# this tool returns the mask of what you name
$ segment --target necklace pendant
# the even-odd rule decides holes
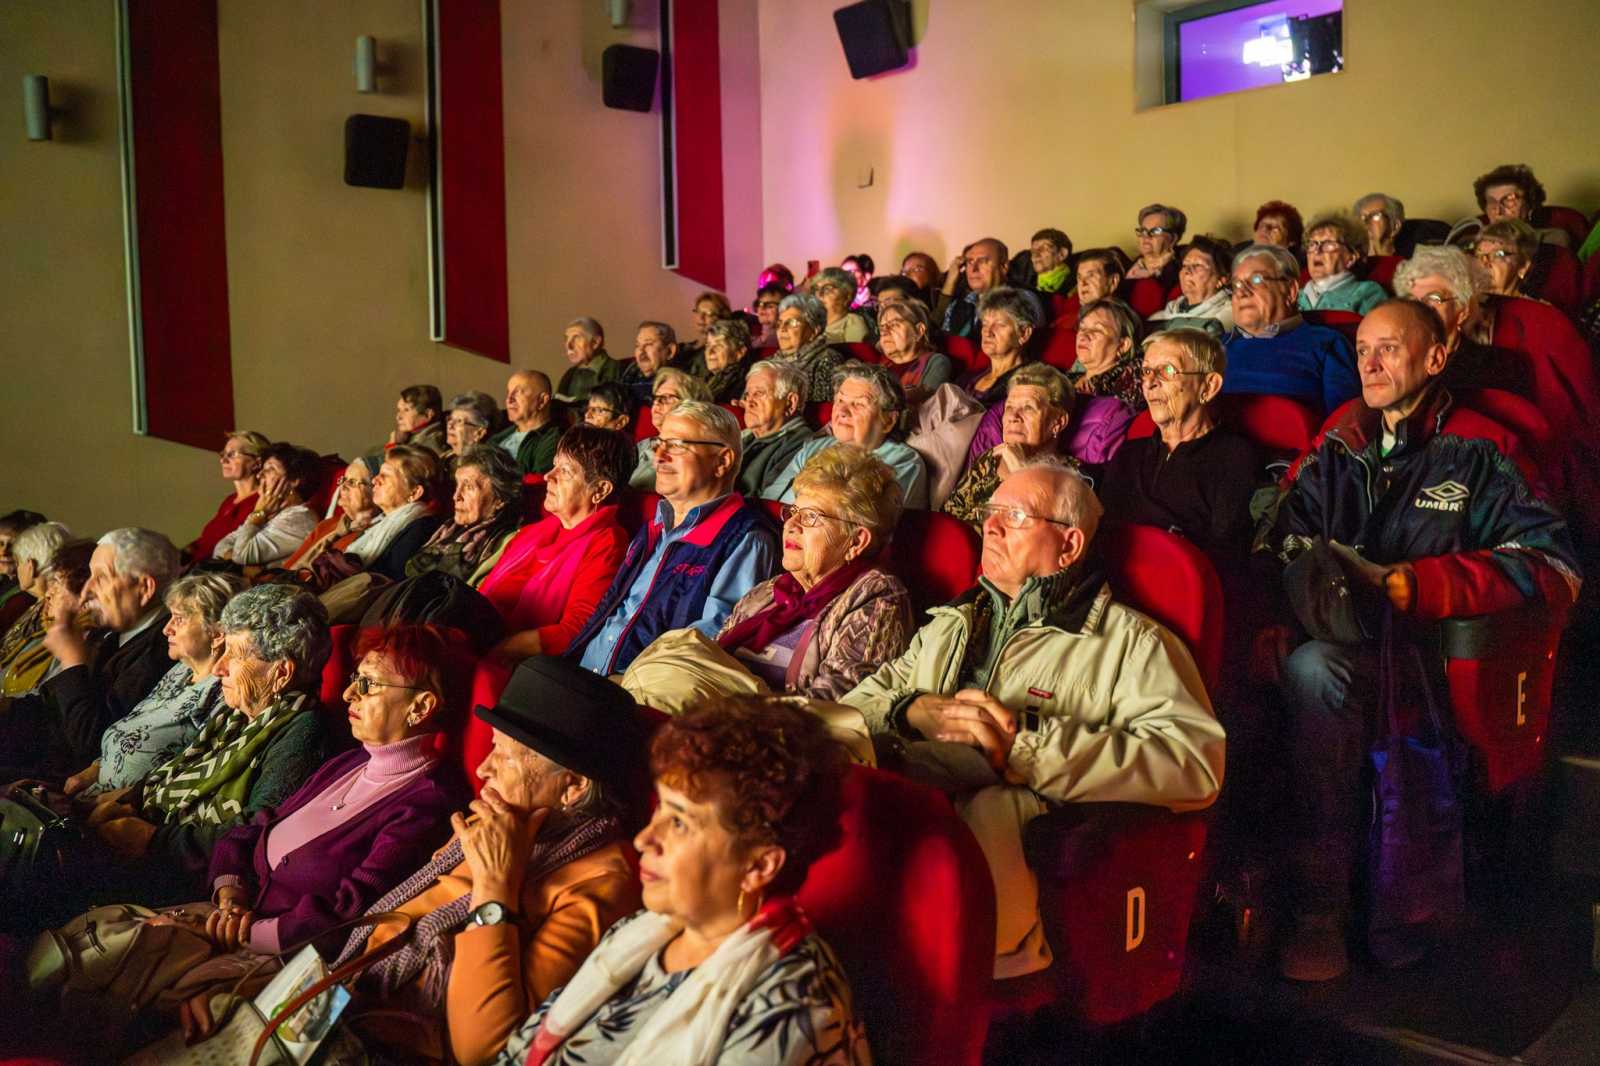
[[[343,801],[334,803],[330,806],[330,810],[335,812],[341,810],[345,805]]]

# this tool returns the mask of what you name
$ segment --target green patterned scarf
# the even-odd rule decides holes
[[[259,755],[276,734],[309,708],[310,697],[302,692],[282,694],[264,711],[252,719],[236,709],[212,715],[188,749],[149,774],[145,781],[145,813],[160,821],[223,824],[239,818],[259,770]]]

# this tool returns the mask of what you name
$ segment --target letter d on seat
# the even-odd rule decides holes
[[[1126,899],[1125,952],[1131,952],[1141,944],[1145,936],[1146,918],[1146,894],[1142,887],[1136,886],[1128,890]]]

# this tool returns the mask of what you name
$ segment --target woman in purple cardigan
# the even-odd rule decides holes
[[[265,811],[221,837],[213,852],[208,875],[217,909],[207,917],[206,931],[220,949],[272,953],[319,936],[341,922],[355,917],[426,860],[450,835],[450,813],[463,808],[472,795],[456,760],[442,761],[439,729],[447,715],[444,677],[449,650],[439,630],[425,626],[399,626],[364,634],[358,649],[359,665],[345,692],[352,734],[362,747],[331,759],[279,807]],[[317,947],[330,957],[337,953],[346,936],[342,932]]]

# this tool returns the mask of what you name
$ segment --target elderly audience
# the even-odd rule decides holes
[[[924,510],[929,502],[925,461],[917,451],[893,437],[905,408],[905,397],[895,376],[884,367],[852,361],[845,363],[836,371],[830,422],[824,433],[806,442],[763,491],[766,498],[794,503],[796,478],[813,456],[839,443],[863,447],[891,468],[902,490],[905,507]]]
[[[17,562],[12,550],[16,537],[28,528],[46,521],[44,516],[35,512],[19,509],[0,515],[0,635],[30,603],[26,592],[17,581]]]
[[[864,342],[870,339],[872,331],[866,318],[853,310],[857,286],[854,277],[841,268],[828,267],[811,280],[810,291],[823,305],[828,318],[822,334],[828,343]]]
[[[498,700],[475,708],[478,724],[492,729],[492,747],[475,772],[484,785],[467,816],[453,815],[451,841],[371,906],[370,912],[399,911],[417,920],[406,947],[362,974],[355,988],[358,1023],[363,1037],[402,1055],[479,1066],[495,1061],[518,1026],[552,993],[568,984],[606,930],[639,907],[640,893],[626,841],[642,816],[648,779],[648,728],[630,697],[614,684],[561,660],[536,657],[520,664]],[[345,960],[394,938],[394,926],[357,927],[338,958]]]
[[[432,385],[413,385],[402,390],[396,402],[395,413],[395,428],[390,434],[385,446],[404,444],[425,448],[441,456],[447,453],[448,447],[442,420],[442,398],[439,389]]]
[[[1188,245],[1179,249],[1177,281],[1181,294],[1148,317],[1150,322],[1163,324],[1159,328],[1187,327],[1204,329],[1220,337],[1233,330],[1231,295],[1228,289],[1233,258],[1231,246],[1217,237],[1200,234]]]
[[[554,420],[553,399],[549,377],[541,371],[525,370],[514,373],[508,380],[506,395],[506,413],[509,425],[489,439],[488,444],[501,448],[514,459],[523,474],[544,474],[549,468],[562,429]]]
[[[945,335],[971,338],[979,335],[983,324],[980,302],[987,294],[1005,284],[1007,266],[1010,256],[1006,244],[991,237],[981,239],[968,246],[961,255],[954,259],[946,273],[934,312],[940,321],[942,331]],[[958,297],[957,286],[964,279],[967,291]]]
[[[281,562],[291,555],[313,531],[317,524],[317,515],[306,502],[315,495],[322,473],[321,460],[311,451],[286,443],[273,443],[261,454],[260,488],[256,507],[236,529],[219,540],[213,551],[213,558],[249,566],[265,566]]]
[[[1479,232],[1472,248],[1473,255],[1490,274],[1490,292],[1502,296],[1525,296],[1524,284],[1533,266],[1539,245],[1539,236],[1532,226],[1518,218],[1503,218],[1488,225]]]
[[[243,580],[233,574],[197,572],[176,579],[167,588],[164,599],[168,614],[164,630],[167,657],[175,663],[127,715],[109,725],[101,736],[96,760],[66,779],[63,791],[68,795],[93,796],[135,785],[156,767],[167,762],[186,749],[222,705],[221,685],[215,669],[223,644],[221,617],[226,604],[245,587]]]
[[[211,558],[217,543],[241,524],[256,508],[262,457],[270,443],[262,434],[251,431],[235,431],[229,435],[219,455],[221,476],[232,483],[233,493],[222,500],[213,516],[205,525],[198,536],[183,549],[183,558],[187,561]]]
[[[522,481],[520,468],[504,451],[491,445],[479,445],[469,450],[460,460],[455,471],[452,515],[404,565],[404,574],[411,578],[430,572],[443,572],[477,587],[486,577],[521,524]]]
[[[351,462],[337,482],[334,512],[315,526],[311,532],[281,565],[284,570],[295,571],[310,568],[321,555],[329,551],[343,551],[377,520],[382,513],[373,498],[373,480],[381,465],[380,457],[366,456]]]
[[[388,451],[372,482],[372,500],[382,514],[335,559],[320,560],[311,570],[320,578],[311,583],[320,589],[350,573],[365,570],[396,580],[404,578],[405,565],[442,524],[443,519],[438,513],[442,481],[442,464],[432,452],[408,446],[398,446]],[[330,579],[320,580],[325,568]]]
[[[908,407],[916,407],[930,394],[953,377],[954,365],[948,356],[935,350],[932,313],[921,300],[910,299],[902,301],[881,302],[878,317],[878,348],[887,366],[897,377],[906,395]]]
[[[1288,250],[1275,244],[1255,243],[1236,254],[1232,270],[1232,305],[1235,328],[1226,341],[1228,370],[1223,392],[1280,394],[1299,400],[1320,413],[1331,412],[1360,391],[1349,342],[1335,330],[1305,323],[1297,311],[1299,264]]]
[[[756,317],[756,327],[750,344],[755,349],[772,348],[777,346],[776,327],[779,310],[783,298],[789,294],[790,289],[779,282],[775,281],[759,286],[751,309]]]
[[[618,518],[617,497],[632,469],[636,452],[632,441],[617,431],[578,424],[564,433],[545,483],[544,518],[523,527],[506,546],[492,570],[477,587],[506,621],[507,636],[490,649],[489,656],[507,666],[534,654],[561,655],[594,612],[621,564],[629,539]]]
[[[706,350],[711,326],[717,322],[732,319],[733,313],[730,302],[724,294],[712,291],[704,291],[697,296],[691,309],[691,315],[694,325],[694,337],[679,346],[678,365],[700,378],[706,375]]]
[[[1473,189],[1477,204],[1488,224],[1511,220],[1520,221],[1534,227],[1546,200],[1546,189],[1528,166],[1521,164],[1504,164],[1475,178]],[[1561,226],[1535,230],[1537,243],[1550,243],[1565,247],[1570,244],[1570,237]]]
[[[875,261],[866,252],[846,257],[839,266],[853,279],[856,289],[852,302],[852,308],[872,308],[876,302],[871,284],[875,270]]]
[[[656,444],[660,430],[666,419],[681,403],[688,401],[712,403],[712,393],[707,383],[692,376],[686,371],[668,367],[656,372],[651,382],[652,390],[650,405],[652,420],[657,429],[657,435],[638,441],[636,464],[629,480],[629,487],[644,491],[652,491],[655,485],[656,473]]]
[[[563,349],[568,365],[558,384],[555,397],[559,402],[581,407],[596,384],[620,381],[626,363],[610,356],[605,349],[604,331],[599,322],[589,317],[580,317],[569,323],[564,330]]]
[[[633,363],[625,365],[619,381],[630,390],[636,405],[649,404],[656,373],[665,368],[688,370],[681,363],[675,329],[665,322],[644,321],[637,326]]]
[[[69,529],[61,523],[42,522],[28,527],[18,536],[11,549],[17,568],[16,581],[31,602],[0,638],[0,708],[11,699],[34,691],[52,664],[53,655],[44,642],[55,615],[53,597],[64,594],[76,601],[87,579],[94,546],[90,541],[73,541]]]
[[[735,605],[717,639],[718,644],[772,689],[834,702],[880,665],[904,652],[912,628],[910,595],[902,582],[875,565],[901,515],[901,490],[892,470],[863,447],[842,444],[813,454],[794,481],[794,502],[783,507],[782,574],[756,586]]]
[[[1486,267],[1454,246],[1419,246],[1411,258],[1397,268],[1393,281],[1396,295],[1421,301],[1438,315],[1445,330],[1445,342],[1449,357],[1439,382],[1452,389],[1497,388],[1536,402],[1533,374],[1528,355],[1484,344],[1480,334],[1488,333],[1484,299],[1491,291],[1492,279]]]
[[[596,428],[607,429],[627,434],[632,423],[635,408],[631,407],[631,394],[621,383],[609,382],[597,385],[591,390],[583,409],[583,423]]]
[[[1156,434],[1126,443],[1108,463],[1099,493],[1107,521],[1150,525],[1180,533],[1220,564],[1236,565],[1248,549],[1251,529],[1250,499],[1258,484],[1263,458],[1256,444],[1220,423],[1214,404],[1223,386],[1227,364],[1224,346],[1207,331],[1181,327],[1154,334],[1144,345],[1141,372],[1145,397]]]
[[[1142,803],[1179,810],[1202,808],[1214,801],[1222,783],[1224,738],[1188,649],[1165,628],[1115,602],[1090,550],[1102,510],[1092,491],[1077,473],[1053,465],[1027,467],[1010,475],[991,496],[983,528],[983,574],[977,586],[949,606],[933,608],[931,621],[914,635],[910,648],[842,698],[862,711],[879,741],[880,763],[895,763],[954,794],[959,812],[973,829],[990,867],[997,896],[996,977],[1013,977],[1045,968],[1052,958],[1039,921],[1037,883],[1024,858],[1021,838],[1025,824],[1058,804],[1074,802]]]
[[[735,491],[742,447],[738,424],[727,411],[708,403],[688,400],[666,417],[655,440],[657,509],[632,538],[619,572],[586,625],[574,638],[568,653],[588,669],[606,676],[621,673],[639,652],[665,630],[692,626],[713,639],[738,599],[775,571],[779,556],[777,538],[764,511]]]
[[[813,295],[802,293],[794,293],[784,298],[780,305],[777,322],[777,357],[792,361],[807,375],[808,387],[803,398],[804,402],[825,402],[830,398],[833,371],[844,358],[829,346],[824,331],[827,325],[826,311],[823,304]]]
[[[1045,455],[1060,453],[1076,402],[1076,393],[1059,369],[1041,364],[1028,364],[1011,377],[1002,411],[1000,441],[973,460],[942,508],[947,513],[981,530],[990,497],[1006,476]],[[1069,457],[1063,457],[1068,466],[1077,462]]]
[[[1358,249],[1370,258],[1404,254],[1398,243],[1405,220],[1405,210],[1402,201],[1383,193],[1371,193],[1356,201],[1352,208],[1352,213],[1364,230],[1366,240]]]
[[[944,275],[938,266],[937,260],[926,252],[914,251],[904,257],[901,264],[900,274],[911,281],[918,289],[917,297],[932,308],[939,293]]]
[[[163,593],[180,568],[178,550],[161,534],[138,528],[122,528],[103,535],[95,548],[81,602],[63,588],[51,596],[53,612],[42,644],[56,659],[36,693],[13,702],[0,721],[0,766],[30,768],[32,777],[62,777],[86,765],[100,753],[100,739],[107,726],[128,714],[170,669],[163,629],[166,619]],[[86,633],[76,624],[81,608],[94,628]]]
[[[1187,229],[1187,215],[1177,208],[1155,203],[1140,209],[1134,231],[1140,254],[1125,276],[1130,281],[1144,278],[1155,279],[1164,294],[1178,284],[1180,259],[1176,251]]]
[[[835,838],[845,754],[815,717],[782,701],[749,699],[708,703],[662,725],[650,748],[658,804],[649,824],[636,837],[645,909],[612,927],[563,990],[539,1005],[510,1038],[496,1066],[517,1066],[529,1060],[557,1066],[600,1061],[682,1061],[769,1066],[807,1062],[853,1064],[870,1062],[865,1032],[851,1010],[848,978],[793,897],[812,863]]]
[[[732,404],[742,395],[745,381],[751,362],[750,329],[744,318],[726,317],[710,323],[707,328],[703,357],[705,371],[704,378],[710,390],[712,401],[721,404]]]
[[[1356,220],[1346,215],[1334,213],[1314,217],[1306,233],[1305,255],[1310,279],[1299,292],[1297,304],[1301,311],[1343,311],[1363,314],[1388,297],[1378,283],[1357,278],[1351,269],[1361,260],[1366,233]]]
[[[767,497],[769,489],[813,432],[802,416],[809,383],[808,375],[793,361],[774,358],[753,364],[747,377],[741,403],[744,413],[744,427],[741,433],[742,457],[737,483],[739,491],[749,498]]]
[[[1347,971],[1346,924],[1350,911],[1350,882],[1359,851],[1358,826],[1368,799],[1361,783],[1367,748],[1379,731],[1378,645],[1356,634],[1381,632],[1388,615],[1424,624],[1448,617],[1496,613],[1527,603],[1569,604],[1577,598],[1580,580],[1567,523],[1525,480],[1526,461],[1499,427],[1457,406],[1438,379],[1450,359],[1440,317],[1416,300],[1392,300],[1377,307],[1361,322],[1357,343],[1363,400],[1326,431],[1309,459],[1295,467],[1265,545],[1284,566],[1285,587],[1310,586],[1290,599],[1312,639],[1294,650],[1280,668],[1290,716],[1289,769],[1297,791],[1288,834],[1290,893],[1294,922],[1279,959],[1282,974],[1300,981],[1329,980]],[[1325,580],[1295,578],[1320,556],[1343,572],[1350,590],[1333,621],[1318,592]],[[1398,966],[1422,956],[1430,945],[1419,933],[1411,944],[1389,944],[1385,960]]]
[[[1027,347],[1034,333],[1042,324],[1042,312],[1035,296],[1010,287],[999,287],[986,292],[977,305],[981,326],[981,346],[988,365],[965,374],[957,384],[986,407],[995,407],[1003,401],[1009,376],[1027,360]]]
[[[1254,244],[1281,247],[1298,260],[1301,255],[1301,242],[1305,231],[1301,214],[1294,206],[1281,200],[1270,200],[1258,206],[1252,228]]]
[[[498,421],[499,409],[494,399],[486,393],[479,391],[470,391],[453,397],[446,410],[446,436],[450,456],[458,460],[469,448],[484,441],[495,429]]]
[[[1054,294],[1070,287],[1073,275],[1072,263],[1073,245],[1069,236],[1062,230],[1055,228],[1046,228],[1038,231],[1030,238],[1029,250],[1030,262],[1035,274],[1035,290],[1043,293]]]

